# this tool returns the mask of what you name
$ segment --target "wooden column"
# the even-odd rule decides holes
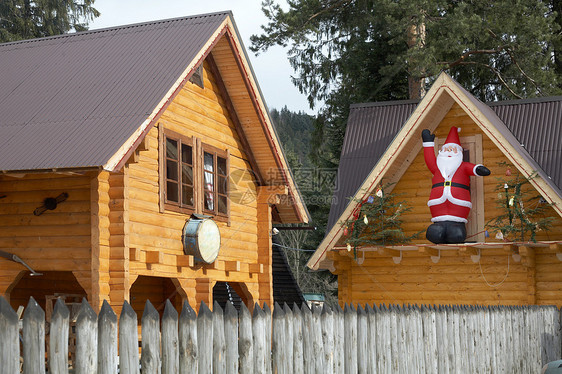
[[[195,310],[198,311],[201,303],[203,300],[209,308],[212,307],[212,289],[215,282],[213,282],[208,278],[197,278],[195,288]]]
[[[272,206],[279,203],[279,195],[287,194],[287,186],[259,186],[257,192],[258,202],[257,206],[258,224],[258,263],[263,265],[263,273],[258,274],[259,292],[259,298],[258,302],[261,306],[265,301],[271,308],[273,304],[273,290],[272,267],[272,239],[271,235],[272,227]]]
[[[78,281],[84,288],[88,294],[89,301],[94,311],[98,312],[104,299],[109,299],[109,260],[110,256],[109,207],[110,200],[109,193],[109,173],[104,170],[92,179],[90,195],[91,233],[91,260],[90,281],[91,287],[85,287],[87,282],[86,275],[75,272],[74,273]]]
[[[530,247],[526,246],[519,246],[519,254],[521,255],[523,264],[526,268],[527,276],[527,303],[531,305],[536,304],[536,274],[535,253],[534,249]]]
[[[129,301],[129,293],[131,284],[129,274],[129,201],[128,197],[129,189],[129,180],[128,165],[125,165],[120,173],[112,173],[109,177],[109,198],[110,196],[109,209],[110,256],[109,263],[109,302],[116,314],[120,314],[124,300]]]

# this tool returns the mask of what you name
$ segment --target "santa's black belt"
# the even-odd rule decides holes
[[[454,182],[448,181],[444,182],[442,182],[434,184],[433,184],[432,188],[447,186],[456,187],[462,188],[467,190],[470,191],[470,187],[466,185]]]

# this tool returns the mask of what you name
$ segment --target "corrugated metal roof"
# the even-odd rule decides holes
[[[203,15],[165,20],[11,43],[0,44],[0,170],[21,170],[103,166],[149,116],[217,29],[231,13],[222,12]]]
[[[550,184],[560,193],[562,189],[562,96],[545,98],[506,101],[483,104],[461,87],[472,101],[487,117],[502,134],[541,175]],[[328,233],[348,204],[350,197],[355,195],[358,189],[417,106],[417,101],[403,101],[357,104],[351,106],[338,172],[338,187],[335,191],[327,225]]]
[[[397,101],[357,104],[351,105],[338,171],[337,183],[327,225],[328,231],[335,223],[349,202],[350,197],[354,196],[357,190],[376,164],[388,146],[407,120],[418,104],[418,100],[410,100],[406,101]]]

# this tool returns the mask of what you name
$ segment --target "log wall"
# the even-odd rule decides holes
[[[48,174],[4,175],[0,176],[0,197],[0,250],[17,255],[37,272],[72,271],[83,289],[77,288],[74,293],[80,294],[91,291],[91,215],[90,190],[93,174],[75,175],[50,173]],[[0,294],[9,293],[17,285],[17,281],[30,272],[19,264],[0,257]],[[33,215],[34,210],[43,204],[44,199],[48,197],[56,197],[64,192],[68,193],[68,199],[58,205],[55,210],[49,210],[38,216]],[[69,292],[73,291],[66,288],[60,292]],[[41,276],[33,278],[41,282]]]
[[[332,251],[328,257],[334,261],[335,272],[339,277],[339,302],[367,303],[373,301],[377,303],[460,304],[510,305],[535,304],[562,306],[562,263],[555,254],[560,251],[559,246],[554,245],[518,251],[525,257],[517,263],[511,253],[501,249],[482,248],[480,261],[475,263],[468,254],[458,250],[442,250],[438,262],[433,262],[429,254],[415,250],[402,252],[402,259],[398,265],[393,261],[391,253],[381,254],[375,251],[358,252],[359,263],[348,251]],[[506,167],[497,164],[509,161],[492,142],[472,121],[456,103],[434,132],[438,138],[446,138],[451,126],[462,127],[461,136],[482,135],[483,164],[491,170],[492,175],[484,178],[484,223],[502,213],[496,205],[498,177],[506,178]],[[429,226],[431,217],[427,203],[431,186],[431,175],[425,164],[422,150],[395,186],[393,192],[402,196],[413,210],[402,215],[404,231],[409,235],[423,230],[420,239],[413,241],[417,244],[430,244],[425,238],[425,229]],[[549,215],[556,219],[551,230],[538,232],[536,240],[549,241],[562,239],[562,219],[549,207]],[[498,242],[493,231],[486,242]],[[512,177],[516,175],[517,170],[511,166]],[[339,244],[345,246],[343,237]]]
[[[127,188],[129,209],[128,222],[129,270],[131,279],[139,275],[173,278],[192,304],[197,305],[201,301],[211,302],[209,291],[216,281],[244,282],[257,302],[259,297],[258,277],[250,268],[258,264],[258,207],[256,199],[258,185],[248,177],[252,172],[249,160],[217,84],[208,64],[204,62],[204,89],[188,82],[162,115],[157,125],[145,137],[145,151],[140,151],[135,163],[129,163]],[[189,259],[184,255],[181,238],[182,230],[189,215],[170,211],[160,212],[158,163],[160,127],[191,137],[199,138],[202,143],[221,149],[228,149],[230,153],[230,173],[243,176],[239,178],[231,178],[230,189],[232,198],[230,205],[230,222],[218,222],[221,234],[221,249],[215,265],[189,266]],[[194,278],[199,280],[195,286],[187,284]],[[236,197],[251,197],[240,202]],[[271,265],[263,271],[271,273]],[[121,223],[116,221],[116,231]],[[268,296],[264,301],[271,301]]]

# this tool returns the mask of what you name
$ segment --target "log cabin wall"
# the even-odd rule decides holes
[[[331,251],[328,258],[334,261],[335,272],[338,276],[339,297],[340,303],[373,303],[462,304],[508,305],[537,304],[562,306],[562,262],[557,259],[556,253],[562,251],[555,246],[536,248],[527,248],[522,261],[516,262],[510,254],[502,249],[482,249],[480,263],[474,263],[469,255],[458,250],[442,250],[437,264],[432,261],[430,255],[417,251],[404,251],[400,264],[395,264],[391,256],[373,251],[364,251],[364,262],[360,266],[347,250]],[[484,223],[501,213],[496,205],[498,177],[505,177],[506,167],[497,164],[509,161],[482,132],[458,105],[454,104],[435,131],[436,137],[445,139],[451,126],[462,127],[461,137],[479,134],[482,138],[483,164],[491,170],[492,175],[484,178],[484,202],[479,208],[484,207]],[[431,216],[427,204],[431,185],[431,175],[425,164],[422,150],[393,189],[394,194],[403,194],[400,198],[406,200],[412,210],[402,215],[403,228],[408,236],[424,229],[420,238],[413,243],[430,244],[425,238],[425,230],[430,223]],[[538,232],[537,241],[562,240],[562,219],[551,208],[548,215],[556,218],[552,227],[548,232]],[[493,231],[486,242],[498,242]],[[345,248],[345,236],[338,244],[340,248]],[[511,166],[513,177],[518,171]],[[363,259],[363,252],[359,251],[358,258]],[[473,201],[474,208],[478,205]]]
[[[72,292],[67,287],[58,291],[54,289],[45,290],[41,295],[56,292],[83,294],[91,295],[91,192],[90,188],[95,174],[89,173],[72,175],[68,174],[42,173],[41,174],[5,175],[0,176],[0,202],[0,249],[18,256],[37,272],[46,273],[60,271],[71,271],[81,287]],[[43,289],[48,282],[40,276],[30,278],[36,282],[26,281],[18,286],[18,281],[30,273],[21,264],[0,258],[0,293],[8,297],[15,286],[21,295],[37,289],[37,284],[43,283]],[[55,210],[49,210],[38,216],[33,214],[34,210],[43,204],[44,199],[48,197],[56,197],[64,192],[68,193],[68,199],[58,205]],[[20,302],[14,298],[14,303]],[[44,303],[44,299],[37,302]],[[11,306],[17,308],[19,304]]]
[[[213,265],[189,264],[188,257],[184,255],[181,238],[184,225],[190,215],[167,210],[160,212],[158,163],[159,151],[159,132],[162,128],[189,137],[198,138],[203,143],[229,152],[230,173],[249,176],[251,172],[250,162],[232,120],[208,63],[205,61],[203,71],[204,89],[189,81],[161,116],[156,127],[152,128],[145,138],[144,150],[139,152],[136,161],[128,163],[127,178],[127,189],[129,213],[127,218],[128,238],[123,244],[129,248],[122,253],[128,257],[129,284],[123,287],[130,288],[137,276],[164,277],[172,279],[194,308],[202,301],[211,302],[213,285],[217,281],[240,282],[246,284],[255,301],[271,302],[270,295],[260,295],[258,281],[258,207],[257,200],[251,198],[241,202],[235,198],[230,201],[230,222],[217,222],[221,233],[221,249],[217,259]],[[248,196],[257,196],[257,184],[249,178],[232,178],[229,186],[231,195],[244,193]],[[265,266],[264,272],[271,273],[271,266]],[[114,222],[118,227],[121,222]]]

